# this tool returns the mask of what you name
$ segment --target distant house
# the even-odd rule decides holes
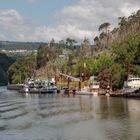
[[[13,54],[11,53],[16,54],[14,53],[18,54],[16,53],[23,54],[31,54],[32,53],[37,54],[37,50],[28,50],[24,49],[26,50],[22,49],[15,49],[17,50],[13,49],[9,50],[3,49],[0,51],[7,54]]]

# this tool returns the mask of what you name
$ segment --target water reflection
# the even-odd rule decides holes
[[[123,115],[128,115],[127,112],[128,114],[128,109],[127,100],[123,98],[119,98],[105,97],[100,97],[99,100],[99,108],[98,110],[101,115],[101,117],[100,115],[101,119],[114,119],[118,117],[123,117]]]
[[[104,96],[73,96],[69,97],[61,94],[57,95],[58,94],[51,95],[21,94],[8,91],[6,89],[2,89],[0,93],[0,139],[17,140],[22,139],[26,139],[35,140],[40,139],[45,140],[47,137],[47,140],[61,139],[72,140],[88,140],[99,139],[103,140],[134,139],[140,139],[140,125],[139,121],[140,115],[140,100],[138,99],[117,98],[113,98]]]
[[[80,104],[81,113],[82,112],[91,112],[93,108],[92,107],[92,96],[87,96],[83,97],[85,96],[80,96],[79,98]]]

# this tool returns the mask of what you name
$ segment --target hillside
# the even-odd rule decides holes
[[[6,85],[8,82],[8,78],[7,71],[9,67],[12,63],[14,63],[15,60],[9,57],[5,54],[0,53],[0,87],[2,85]]]
[[[33,49],[37,50],[38,49],[40,45],[45,45],[48,43],[38,42],[19,42],[5,41],[0,41],[0,50],[4,49],[7,50],[15,50],[19,49],[23,50],[27,49],[28,50],[33,50]]]

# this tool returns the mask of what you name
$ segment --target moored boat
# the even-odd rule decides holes
[[[127,80],[129,81],[124,82],[124,86],[122,90],[115,92],[110,93],[110,96],[117,97],[140,97],[140,78],[138,77],[131,77]]]
[[[36,81],[32,80],[29,80],[24,86],[24,88],[20,91],[22,92],[32,94],[47,94],[56,93],[57,91],[57,87],[55,86],[55,82],[50,80],[42,80],[44,81],[40,80],[34,80]]]

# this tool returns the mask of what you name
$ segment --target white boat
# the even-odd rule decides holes
[[[38,94],[39,92],[39,94],[56,93],[57,91],[57,87],[55,86],[55,82],[53,81],[47,80],[41,81],[43,80],[34,80],[36,81],[32,80],[29,80],[25,85],[22,91],[20,92],[30,93],[34,94]]]
[[[93,95],[93,93],[88,91],[88,90],[83,89],[80,91],[76,91],[76,95]]]
[[[140,78],[138,77],[131,77],[133,78],[129,78],[128,81],[127,81],[125,86],[131,88],[140,88]]]
[[[97,82],[93,81],[95,82],[91,83],[89,87],[90,91],[91,92],[93,93],[91,94],[98,95],[99,94],[100,84],[101,83]]]
[[[133,77],[129,78],[127,82],[124,83],[123,94],[123,95],[132,96],[140,96],[140,78],[138,77]]]

